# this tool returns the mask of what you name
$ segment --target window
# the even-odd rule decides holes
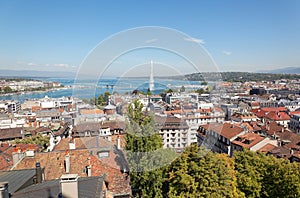
[[[104,158],[109,157],[109,151],[100,151],[102,152],[98,152],[98,157],[100,158]]]

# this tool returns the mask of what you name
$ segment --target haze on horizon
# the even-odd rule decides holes
[[[166,0],[162,2],[156,1],[152,2],[126,1],[82,1],[78,2],[70,1],[36,1],[32,0],[24,1],[18,0],[14,1],[4,0],[0,2],[0,69],[49,71],[72,72],[76,73],[86,56],[102,41],[121,31],[142,26],[159,26],[178,30],[190,36],[184,42],[192,42],[202,45],[208,52],[216,63],[220,71],[249,71],[268,70],[286,67],[300,67],[300,11],[300,2],[296,0],[287,1],[283,0],[274,1],[270,0],[263,1],[255,0],[241,1],[237,0],[221,1],[191,1],[187,2]],[[152,60],[160,66],[155,71],[157,76],[166,76],[176,74],[185,74],[195,72],[185,60],[175,54],[159,50],[145,49],[131,52],[119,57],[111,64],[111,68],[105,72],[105,76],[136,76],[148,73],[149,69],[146,65]],[[149,43],[158,41],[154,35],[152,39],[144,41]],[[86,74],[93,75],[91,70]],[[131,68],[137,68],[136,72]],[[184,67],[184,72],[180,71]]]

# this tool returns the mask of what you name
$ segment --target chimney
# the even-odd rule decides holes
[[[72,150],[76,149],[76,143],[74,138],[72,136],[72,138],[69,143],[69,149]]]
[[[91,170],[92,167],[90,161],[90,157],[88,157],[88,161],[87,172],[87,176],[90,177],[92,176],[92,168]]]
[[[119,135],[117,138],[117,149],[120,150],[121,150],[121,141]]]
[[[62,197],[71,198],[77,198],[79,197],[78,192],[78,174],[63,174],[60,179],[61,189],[62,193]]]
[[[40,162],[37,162],[36,165],[36,183],[42,183],[43,179],[41,165],[40,167]]]
[[[70,157],[69,152],[70,151],[66,150],[65,161],[65,172],[68,173],[70,172]]]
[[[34,151],[35,149],[33,145],[29,145],[26,152],[26,157],[34,157]]]
[[[0,198],[9,198],[10,196],[9,195],[8,186],[8,182],[0,182]]]

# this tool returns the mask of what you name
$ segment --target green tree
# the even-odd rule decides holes
[[[16,139],[15,142],[17,144],[35,144],[39,145],[43,147],[43,150],[46,150],[50,144],[50,137],[48,136],[43,136],[39,134],[34,136],[33,136],[22,139]]]
[[[235,167],[237,175],[238,183],[238,188],[248,197],[300,197],[300,168],[299,164],[295,163],[291,163],[287,160],[282,159],[278,159],[272,156],[267,156],[261,152],[256,153],[248,150],[245,150],[241,152],[235,152]]]
[[[204,94],[205,92],[206,91],[202,88],[198,89],[195,91],[199,94]]]
[[[89,103],[89,99],[85,98],[81,100],[84,101],[82,102],[88,104]]]
[[[148,88],[147,91],[147,95],[150,96],[152,95],[150,88]]]
[[[97,100],[98,105],[103,105],[104,101],[103,95],[99,95],[98,98],[98,102]]]
[[[93,105],[97,105],[97,99],[94,97],[92,97],[89,102],[89,104]]]
[[[185,92],[185,90],[186,90],[184,85],[182,85],[180,89],[180,92]]]
[[[209,84],[205,81],[201,82],[201,85],[207,85]]]
[[[110,92],[104,92],[103,99],[105,104],[107,104],[107,103],[109,99],[110,94],[111,96]]]
[[[242,193],[238,191],[237,186],[234,168],[234,163],[233,159],[221,154],[214,154],[202,148],[200,150],[196,144],[195,144],[187,148],[185,152],[167,168],[168,176],[165,181],[165,189],[168,193],[163,193],[168,197],[239,197],[243,197]]]
[[[7,86],[5,87],[4,88],[4,93],[11,93],[12,91],[11,87]]]
[[[131,182],[133,189],[133,195],[136,197],[162,197],[162,193],[161,191],[163,178],[162,175],[162,170],[159,165],[161,164],[162,156],[156,153],[157,150],[162,148],[162,140],[160,136],[155,131],[155,124],[153,115],[147,114],[143,111],[143,105],[137,100],[129,105],[127,114],[126,131],[126,148],[127,159],[130,169],[130,176]]]

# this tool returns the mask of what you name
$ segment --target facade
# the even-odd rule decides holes
[[[300,134],[300,114],[294,114],[290,119],[290,121],[288,125],[288,127],[289,129],[297,134]]]
[[[197,138],[197,142],[199,146],[203,145],[204,146],[209,149],[210,149],[214,152],[220,153],[224,153],[230,156],[234,155],[233,154],[232,141],[236,139],[237,137],[246,133],[247,133],[247,131],[240,127],[233,125],[235,124],[226,123],[220,124],[222,123],[210,123],[212,124],[201,125],[198,130]]]
[[[170,148],[181,149],[186,147],[190,145],[193,140],[192,137],[191,131],[190,131],[188,126],[185,121],[179,118],[173,117],[164,117],[156,116],[157,127],[159,130],[159,134],[161,135],[163,142],[163,147],[166,148]]]

